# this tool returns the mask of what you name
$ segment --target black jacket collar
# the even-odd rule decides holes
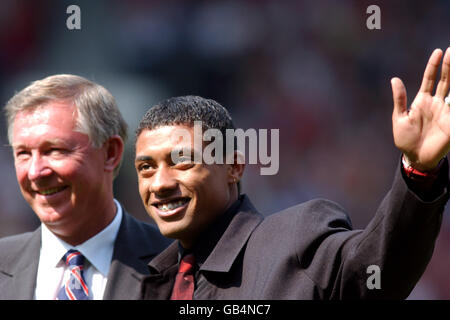
[[[224,272],[228,272],[253,231],[264,218],[254,207],[246,195],[240,196],[240,204],[235,210],[235,214],[231,214],[231,218],[225,226],[222,236],[213,243],[211,252],[206,258],[200,268],[200,271]],[[178,258],[179,246],[178,241],[174,241],[169,247],[156,257],[149,263],[150,272],[154,275],[167,275],[167,272],[176,272],[177,268],[173,268],[178,264]],[[208,241],[212,239],[217,224],[213,224],[212,229],[208,229],[205,234]],[[207,241],[204,236],[200,236],[201,241]],[[203,252],[203,247],[198,247],[196,250]],[[204,246],[209,248],[209,243]]]

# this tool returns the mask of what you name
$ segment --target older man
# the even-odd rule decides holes
[[[113,195],[113,181],[120,167],[127,127],[118,109],[114,98],[105,88],[82,77],[71,75],[55,75],[35,82],[15,95],[6,106],[8,121],[8,138],[12,147],[17,178],[22,194],[43,224],[33,232],[0,239],[0,299],[138,299],[141,292],[141,280],[148,272],[146,263],[169,244],[154,227],[138,221],[127,213]]]
[[[234,163],[208,163],[195,161],[195,155],[203,152],[196,143],[195,122],[200,120],[205,129],[218,129],[223,134],[234,126],[227,111],[215,101],[191,96],[168,99],[151,108],[142,119],[137,132],[135,165],[139,180],[139,190],[144,206],[163,234],[178,240],[150,262],[151,275],[146,279],[145,298],[152,299],[335,299],[358,298],[406,298],[422,274],[431,256],[442,218],[442,212],[449,197],[447,153],[450,149],[450,102],[447,96],[450,84],[450,47],[444,56],[441,77],[434,94],[433,89],[443,50],[434,50],[426,68],[421,88],[408,111],[406,101],[406,89],[399,78],[391,80],[394,101],[393,126],[395,144],[404,156],[396,173],[392,187],[379,207],[373,219],[364,230],[353,230],[349,218],[342,208],[335,203],[321,199],[309,201],[263,219],[246,196],[239,193],[238,182],[243,175],[244,165],[238,161],[238,153],[234,152]],[[367,164],[369,170],[377,170],[376,164]],[[330,157],[330,166],[346,164],[335,164]]]

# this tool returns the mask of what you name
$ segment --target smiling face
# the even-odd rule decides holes
[[[16,115],[13,125],[13,136],[12,141],[17,179],[23,196],[43,223],[51,230],[62,238],[69,237],[77,230],[81,230],[88,237],[90,232],[96,233],[95,228],[103,228],[104,222],[111,219],[112,187],[112,173],[105,171],[105,161],[107,154],[102,148],[97,149],[92,146],[87,135],[76,131],[76,111],[74,106],[61,102],[52,102],[44,106],[28,111],[22,111]],[[77,236],[83,238],[83,234]]]
[[[179,239],[184,248],[191,248],[199,234],[206,228],[237,199],[237,190],[234,181],[236,174],[233,165],[194,163],[193,156],[189,156],[187,160],[174,163],[171,156],[172,150],[183,148],[193,150],[190,154],[202,151],[194,149],[193,127],[174,125],[172,126],[164,126],[151,130],[143,130],[138,137],[136,143],[136,156],[135,165],[138,176],[140,196],[148,213],[157,224],[162,234],[168,237]],[[176,140],[172,139],[179,128],[188,130],[192,139],[188,142],[184,139]]]

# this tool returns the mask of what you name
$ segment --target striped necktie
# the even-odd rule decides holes
[[[70,276],[68,280],[60,290],[57,297],[58,300],[89,300],[89,290],[84,278],[83,273],[83,266],[85,258],[80,252],[76,250],[70,249],[62,258],[65,263],[70,271]]]
[[[194,281],[194,277],[195,261],[194,254],[187,254],[181,259],[178,272],[176,276],[175,282],[170,300],[192,300],[195,286]]]

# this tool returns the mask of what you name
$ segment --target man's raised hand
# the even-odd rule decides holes
[[[397,148],[401,150],[412,167],[420,171],[428,171],[434,169],[442,158],[450,151],[450,106],[446,104],[444,100],[448,93],[450,85],[450,46],[446,51],[443,60],[441,74],[434,97],[432,93],[437,76],[439,67],[443,54],[441,49],[435,49],[430,57],[426,67],[420,89],[409,109],[407,107],[407,98],[406,89],[402,81],[396,77],[391,80],[394,104],[394,109],[392,118],[394,141]]]

